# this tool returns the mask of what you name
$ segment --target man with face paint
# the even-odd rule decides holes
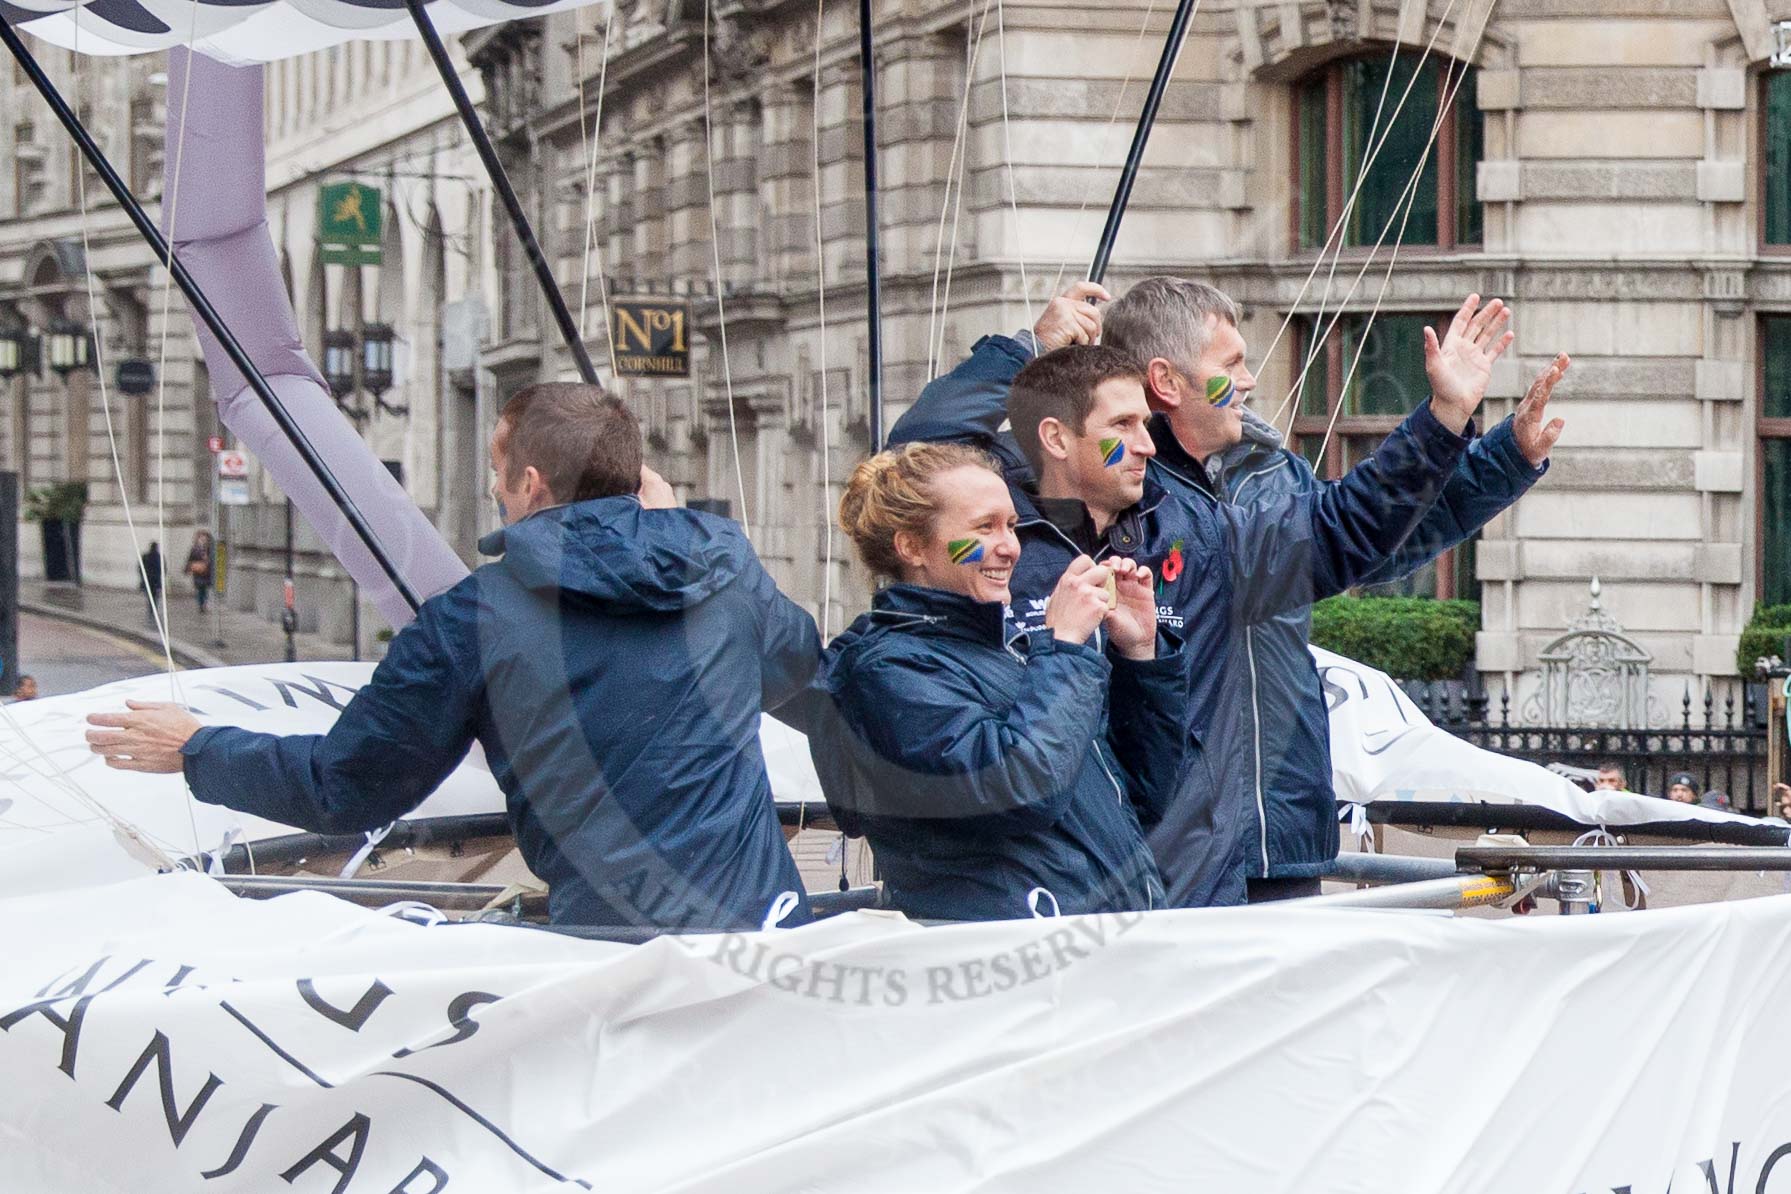
[[[320,833],[347,834],[378,829],[411,812],[479,742],[506,803],[518,848],[532,871],[547,883],[555,923],[756,930],[772,908],[795,904],[784,924],[808,919],[800,878],[780,829],[759,744],[760,710],[778,712],[807,688],[820,656],[815,622],[776,589],[736,522],[678,507],[668,485],[643,464],[640,428],[624,404],[592,384],[552,383],[527,387],[507,402],[491,440],[492,490],[506,525],[479,543],[483,554],[501,557],[425,603],[327,734],[280,736],[200,723],[180,705],[132,703],[129,712],[91,716],[90,744],[115,769],[184,774],[196,798]]]
[[[1078,555],[1131,558],[1156,571],[1159,626],[1185,638],[1191,681],[1188,726],[1193,745],[1180,792],[1151,836],[1161,866],[1164,839],[1176,844],[1177,882],[1164,873],[1171,905],[1242,904],[1246,893],[1240,855],[1244,816],[1200,751],[1223,758],[1237,746],[1210,733],[1215,702],[1241,686],[1234,678],[1245,663],[1238,645],[1244,626],[1357,583],[1377,569],[1421,520],[1471,441],[1471,421],[1495,359],[1510,343],[1499,307],[1461,321],[1433,351],[1450,364],[1429,403],[1423,404],[1342,482],[1254,512],[1177,491],[1155,466],[1162,447],[1150,434],[1145,371],[1130,355],[1107,347],[1071,346],[1027,362],[1034,344],[1018,338],[986,337],[962,366],[932,384],[892,431],[891,444],[911,439],[955,440],[983,447],[1002,461],[1020,518],[1018,530],[1025,549],[1014,573],[1012,622],[1028,630],[1048,615],[1052,580]],[[1048,309],[1034,338],[1049,347],[1044,330],[1067,326]],[[1225,386],[1216,386],[1212,397],[1226,402]],[[1082,298],[1075,290],[1052,305]]]
[[[1127,352],[1144,370],[1154,415],[1148,427],[1158,452],[1152,472],[1170,490],[1189,501],[1267,512],[1326,487],[1303,456],[1284,447],[1278,431],[1246,406],[1255,385],[1233,300],[1213,287],[1181,278],[1152,277],[1139,282],[1104,312],[1104,343]],[[1328,711],[1308,645],[1310,605],[1303,600],[1236,632],[1245,665],[1229,674],[1230,686],[1210,699],[1205,733],[1214,777],[1244,818],[1239,860],[1252,901],[1319,894],[1319,879],[1338,851],[1338,818],[1331,778]],[[1571,362],[1563,354],[1541,372],[1517,412],[1471,444],[1429,511],[1404,542],[1362,581],[1371,584],[1403,577],[1466,539],[1524,494],[1546,472],[1549,452],[1565,425],[1545,418],[1549,396]],[[1152,838],[1172,894],[1204,888],[1212,856],[1201,834],[1170,820]],[[1481,310],[1472,295],[1455,318],[1457,327],[1476,319],[1501,320],[1498,299]],[[1441,372],[1448,362],[1426,352],[1432,388],[1454,384]]]

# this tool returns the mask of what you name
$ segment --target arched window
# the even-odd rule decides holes
[[[1325,65],[1297,84],[1296,167],[1299,185],[1295,216],[1297,244],[1304,250],[1321,249],[1359,182],[1361,188],[1341,234],[1344,247],[1371,247],[1383,237],[1389,246],[1399,236],[1407,185],[1423,161],[1402,243],[1450,249],[1482,243],[1482,208],[1476,197],[1475,172],[1483,154],[1484,122],[1476,101],[1476,71],[1449,60],[1401,49],[1396,56],[1382,51]],[[1441,107],[1447,101],[1434,147],[1424,156]],[[1372,155],[1365,181],[1361,171]]]

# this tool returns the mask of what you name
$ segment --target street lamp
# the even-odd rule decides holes
[[[28,369],[31,344],[29,333],[23,328],[0,329],[0,381],[7,381]]]
[[[87,328],[68,320],[58,320],[52,323],[47,338],[48,365],[64,380],[74,371],[90,367],[92,363],[92,336]]]
[[[326,383],[339,408],[358,424],[367,418],[367,412],[350,404],[347,400],[356,388],[356,341],[353,333],[345,330],[333,329],[325,332],[323,344],[323,371]]]
[[[361,328],[361,375],[364,388],[373,395],[378,409],[394,415],[408,415],[408,407],[388,404],[383,401],[383,394],[391,388],[395,381],[394,361],[395,341],[394,329],[387,323],[368,323]]]

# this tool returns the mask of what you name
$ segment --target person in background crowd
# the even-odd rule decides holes
[[[1667,799],[1681,803],[1696,804],[1699,800],[1695,777],[1691,773],[1682,771],[1670,775],[1668,781]]]
[[[19,678],[11,695],[9,704],[36,699],[39,695],[39,688],[35,677],[29,674],[22,674]]]
[[[1621,765],[1613,760],[1598,764],[1594,790],[1628,791],[1626,775]]]
[[[163,563],[158,542],[152,541],[140,558],[141,570],[139,586],[146,599],[146,616],[151,627],[157,624],[156,608],[162,595]]]
[[[406,815],[449,775],[477,740],[505,797],[516,844],[531,870],[547,884],[554,923],[724,930],[759,929],[774,908],[791,924],[810,919],[801,880],[779,825],[759,740],[761,710],[776,711],[806,690],[820,657],[814,619],[779,592],[735,521],[663,504],[670,488],[643,466],[640,428],[624,403],[591,384],[551,383],[526,387],[507,402],[491,439],[492,489],[505,525],[479,545],[497,559],[425,603],[327,734],[280,736],[200,723],[179,705],[131,701],[129,712],[90,715],[92,750],[121,771],[182,772],[197,799],[325,834],[361,833]]]
[[[885,901],[911,916],[951,920],[985,920],[1149,909],[1163,902],[1163,889],[1140,825],[1155,822],[1177,787],[1185,743],[1186,665],[1159,644],[1152,571],[1125,559],[1103,566],[1079,555],[1055,581],[1049,613],[1038,631],[1009,635],[1004,620],[1013,572],[1023,555],[1014,505],[993,460],[967,445],[918,443],[871,457],[853,471],[840,505],[840,522],[869,570],[892,582],[830,648],[820,670],[811,752],[830,808],[845,833],[868,838],[885,882]]]
[[[1791,820],[1791,784],[1776,781],[1771,788],[1773,800],[1778,816],[1784,819]]]
[[[1704,793],[1698,800],[1698,804],[1702,807],[1724,811],[1731,811],[1732,803],[1728,794],[1720,790],[1713,789]]]
[[[205,613],[214,575],[214,552],[212,538],[208,531],[196,530],[187,559],[185,571],[191,578],[199,611]]]

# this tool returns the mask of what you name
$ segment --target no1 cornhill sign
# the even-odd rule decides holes
[[[630,299],[613,301],[611,334],[617,375],[631,377],[689,377],[688,329],[690,322],[690,305],[684,301]]]

